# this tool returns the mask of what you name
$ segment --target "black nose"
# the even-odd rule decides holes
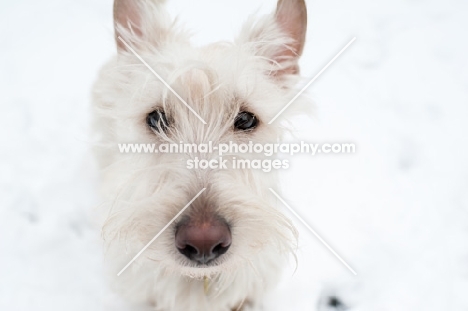
[[[228,224],[225,221],[218,219],[199,222],[187,221],[178,226],[175,236],[175,243],[178,250],[188,258],[200,264],[207,264],[211,261],[226,253],[232,243],[231,234]]]

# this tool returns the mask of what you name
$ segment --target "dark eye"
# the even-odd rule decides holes
[[[166,131],[168,126],[168,123],[165,112],[161,110],[156,110],[148,114],[146,121],[148,126],[155,130],[159,132],[162,131]]]
[[[245,131],[251,130],[255,128],[258,124],[258,120],[256,116],[252,113],[243,111],[239,113],[236,117],[234,124],[235,129]]]

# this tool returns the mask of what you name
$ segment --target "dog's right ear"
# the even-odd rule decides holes
[[[167,29],[168,17],[164,10],[163,12],[162,6],[165,0],[115,0],[113,10],[115,39],[119,51],[127,51],[127,46],[121,41],[123,40],[131,46],[136,44],[141,45],[148,43],[153,45],[161,42],[167,35]]]
[[[120,36],[123,40],[128,39],[129,35],[130,34],[137,37],[142,37],[141,21],[141,17],[142,9],[139,0],[115,0],[113,9],[114,23],[115,38],[117,46],[119,50],[126,50],[126,46],[124,44],[119,38]]]

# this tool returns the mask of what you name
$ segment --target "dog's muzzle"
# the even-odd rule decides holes
[[[178,225],[175,236],[175,245],[179,252],[191,260],[201,265],[205,265],[208,264],[215,259],[226,253],[231,245],[232,239],[229,225],[223,219],[214,218],[214,219],[199,221],[195,221],[188,219]]]

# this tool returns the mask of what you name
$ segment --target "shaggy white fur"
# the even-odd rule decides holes
[[[207,143],[278,142],[286,129],[280,125],[282,120],[302,110],[299,102],[289,109],[272,125],[267,124],[297,92],[294,87],[298,79],[298,60],[304,44],[306,25],[305,3],[301,0],[280,0],[275,13],[257,20],[250,18],[234,43],[219,43],[197,48],[190,44],[190,36],[169,18],[161,1],[142,1],[116,0],[114,14],[116,25],[116,37],[120,36],[207,122],[206,126],[185,106],[117,39],[118,55],[103,67],[94,89],[95,131],[101,143],[95,148],[102,168],[102,189],[105,196],[103,228],[106,261],[112,286],[123,296],[133,301],[150,303],[157,310],[222,311],[259,309],[265,292],[276,283],[282,267],[295,245],[295,230],[290,221],[277,210],[275,200],[267,188],[276,188],[274,172],[265,173],[261,170],[188,170],[185,165],[186,161],[195,157],[211,158],[216,154],[119,154],[118,143],[161,143],[166,142]],[[207,190],[184,212],[186,217],[200,213],[216,214],[226,220],[232,233],[232,245],[228,252],[209,265],[200,267],[178,252],[174,243],[177,220],[120,276],[116,275],[203,187]],[[235,131],[233,125],[239,111],[250,111],[260,120],[255,130],[244,132]],[[153,131],[146,123],[147,115],[155,110],[164,111],[168,119],[166,131]],[[231,154],[228,159],[253,156]],[[208,278],[209,289],[205,294],[204,280]]]

